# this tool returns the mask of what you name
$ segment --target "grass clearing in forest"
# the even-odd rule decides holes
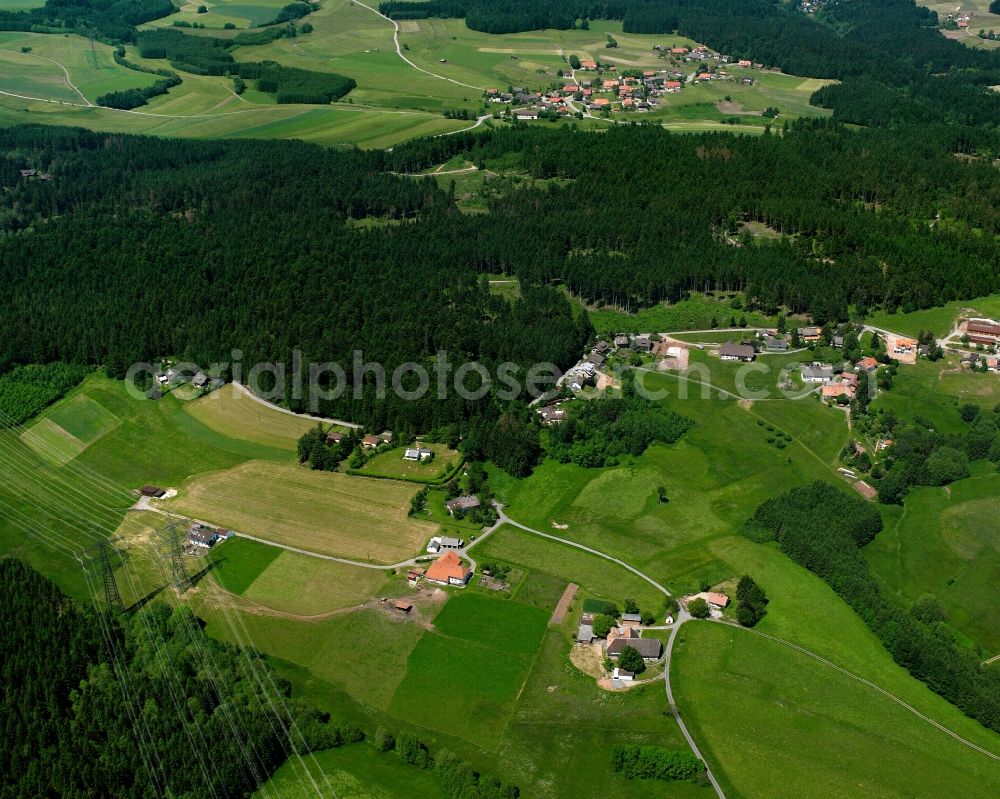
[[[386,480],[366,480],[338,473],[315,471],[300,466],[251,461],[234,468],[197,476],[180,487],[177,497],[163,502],[162,506],[176,512],[280,543],[326,554],[376,563],[390,563],[407,559],[419,551],[436,529],[436,525],[408,518],[409,503],[417,488],[411,484]]]
[[[940,602],[949,623],[982,647],[985,657],[1000,654],[1000,474],[983,469],[983,474],[953,483],[946,487],[916,487],[908,493],[901,512],[887,523],[887,527],[864,550],[873,572],[888,595],[906,609],[922,597],[932,596]]]

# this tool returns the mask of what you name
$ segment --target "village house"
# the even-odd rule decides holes
[[[635,336],[632,342],[632,348],[639,351],[650,352],[652,345],[651,336],[648,334],[641,334]]]
[[[540,408],[537,412],[543,424],[552,425],[565,421],[568,417],[568,412],[563,408],[556,405]]]
[[[648,638],[619,636],[612,640],[610,635],[605,650],[606,656],[613,659],[617,658],[625,647],[632,647],[647,661],[654,661],[659,659],[662,653],[662,642],[657,638]]]
[[[701,592],[695,595],[693,598],[700,598],[706,601],[711,606],[719,608],[724,608],[728,607],[730,601],[728,596],[724,593],[708,591],[710,592]]]
[[[514,111],[513,114],[517,120],[538,120],[538,110],[535,108],[522,108]]]
[[[378,436],[372,435],[367,435],[362,438],[362,446],[367,449],[376,449],[382,442]]]
[[[602,368],[605,362],[604,356],[596,352],[592,352],[586,359],[585,362],[593,364],[597,369]]]
[[[766,338],[765,347],[769,352],[784,352],[788,350],[789,344],[787,340],[783,338],[769,337]]]
[[[580,61],[581,67],[579,67],[583,70],[593,71],[597,69],[597,62],[589,59],[585,59]]]
[[[442,551],[458,549],[462,548],[464,544],[464,540],[459,538],[444,536],[436,536],[431,538],[426,551],[432,554],[437,554]]]
[[[858,370],[867,373],[874,372],[880,363],[873,357],[867,356],[857,362],[855,366]]]
[[[433,450],[422,448],[409,448],[405,450],[403,458],[408,461],[421,461],[433,458],[434,454]]]
[[[616,348],[620,349],[629,347],[629,340],[628,336],[624,335],[619,335],[614,338],[614,344]]]
[[[612,680],[619,681],[630,682],[634,680],[634,673],[625,669],[622,669],[616,666],[613,670],[612,675]]]
[[[798,329],[798,335],[803,341],[810,342],[814,342],[820,340],[821,336],[821,330],[817,327],[802,327]]]
[[[801,368],[801,379],[807,383],[827,383],[831,381],[833,376],[833,366],[815,362],[811,364],[804,364]]]
[[[209,549],[215,544],[218,538],[217,531],[199,523],[194,523],[189,530],[187,538],[189,543],[200,548]]]
[[[145,485],[140,489],[140,493],[145,497],[158,498],[162,498],[166,493],[164,489],[154,485]]]
[[[594,633],[592,624],[581,621],[576,638],[576,643],[590,644],[594,641],[596,637]]]
[[[746,344],[736,344],[730,341],[721,346],[719,352],[721,360],[737,360],[748,362],[755,360],[756,354],[753,346]]]
[[[424,577],[429,581],[446,585],[465,586],[468,582],[472,575],[471,570],[464,565],[458,555],[454,551],[450,550],[441,557],[433,562],[427,569]]]
[[[192,384],[199,388],[203,388],[208,384],[209,380],[208,376],[202,371],[198,371],[191,379]]]
[[[989,345],[996,345],[1000,339],[1000,324],[986,319],[971,319],[966,323],[965,332],[971,343]]]
[[[326,437],[326,442],[328,445],[337,444],[341,442],[345,438],[345,434],[341,432],[337,431],[330,431]]]
[[[897,355],[907,355],[913,353],[917,343],[915,340],[906,338],[900,338],[895,341],[893,348],[893,353]]]
[[[849,385],[840,382],[832,384],[824,385],[821,391],[821,395],[823,399],[831,399],[835,400],[843,395],[849,399],[854,399],[855,393],[855,389]]]
[[[606,341],[600,340],[595,344],[593,348],[593,352],[598,354],[605,355],[610,351],[611,347]]]
[[[626,613],[622,615],[622,626],[636,628],[641,627],[641,615],[637,613],[633,614]]]
[[[460,517],[468,511],[480,507],[480,502],[477,496],[471,495],[463,495],[446,501],[445,505],[450,515],[455,516],[457,512]]]

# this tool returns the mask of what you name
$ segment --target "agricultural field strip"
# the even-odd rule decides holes
[[[398,23],[394,20],[383,14],[376,9],[363,3],[359,0],[355,0],[356,4],[368,10],[392,24],[393,28],[393,40],[397,55],[414,69],[435,78],[449,82],[456,85],[481,91],[485,91],[485,87],[480,87],[465,83],[433,73],[420,67],[410,60],[404,55],[398,39],[399,27]]]
[[[392,564],[375,564],[347,559],[304,549],[237,531],[231,530],[237,537],[246,539],[299,554],[324,560],[332,561],[352,566],[381,570],[388,570],[415,564],[415,558]],[[175,513],[144,504],[136,509],[148,511],[175,518],[184,518]],[[218,527],[218,525],[204,519],[188,519],[211,527]]]
[[[995,760],[1000,761],[1000,756],[967,740],[945,726],[925,715],[898,697],[869,680],[849,671],[816,653],[792,642],[756,630],[725,622],[717,622],[759,635],[789,647],[822,663],[833,669],[872,688],[903,707],[916,716],[965,745]],[[667,596],[671,596],[669,591],[636,568],[617,558],[575,542],[539,531],[519,523],[506,516],[502,509],[497,509],[500,520],[526,532],[577,548],[620,565],[632,572],[663,592]],[[678,714],[677,719],[682,730],[687,737],[686,729]],[[681,626],[679,622],[675,627],[675,632]],[[717,790],[722,797],[721,789]]]
[[[1000,755],[990,751],[962,737],[948,728],[927,716],[903,700],[869,680],[849,671],[816,653],[791,642],[751,628],[747,628],[731,622],[717,621],[718,624],[752,633],[791,648],[835,670],[848,677],[864,684],[888,698],[919,718],[963,744],[980,753],[996,761],[1000,761]]]
[[[66,84],[83,100],[87,107],[95,107],[89,100],[72,81],[69,71],[62,63],[50,58],[32,53],[28,53],[0,48],[0,52],[12,53],[13,54],[36,58],[52,63],[59,67],[64,73]]]

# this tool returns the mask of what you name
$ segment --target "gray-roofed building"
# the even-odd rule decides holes
[[[471,495],[463,495],[447,501],[445,504],[448,511],[452,516],[457,512],[462,513],[480,507],[480,502],[477,496]]]
[[[592,625],[580,623],[576,640],[577,643],[592,643],[596,637],[594,633]]]
[[[604,365],[605,360],[604,356],[598,353],[594,352],[587,357],[586,362],[594,364],[595,367],[599,369]]]
[[[817,383],[822,383],[831,382],[833,375],[833,367],[829,365],[815,363],[811,364],[803,365],[801,371],[801,377],[804,382]]]
[[[626,613],[622,615],[622,624],[625,626],[637,627],[641,625],[641,615],[637,613]]]
[[[601,340],[596,343],[593,349],[594,352],[602,355],[607,353],[611,348],[608,342]]]
[[[615,337],[614,342],[615,347],[620,348],[625,348],[629,346],[629,340],[628,336],[624,335],[620,335]]]
[[[787,340],[783,338],[767,337],[765,344],[766,349],[771,352],[782,352],[787,351],[789,344]]]
[[[756,355],[755,351],[753,346],[746,344],[736,344],[732,342],[727,342],[720,347],[719,355],[722,360],[730,360],[753,361]]]
[[[646,660],[656,660],[662,655],[662,642],[656,638],[631,638],[619,637],[612,641],[607,646],[606,651],[607,657],[616,658],[626,646],[630,646],[636,650]]]
[[[632,342],[632,346],[634,349],[648,352],[652,346],[651,336],[647,334],[641,334],[635,336]]]

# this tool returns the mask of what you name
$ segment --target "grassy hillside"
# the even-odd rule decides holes
[[[726,795],[782,797],[827,796],[832,798],[946,796],[955,792],[968,797],[988,797],[1000,790],[1000,775],[995,762],[957,742],[872,689],[782,645],[741,630],[703,623],[688,625],[681,632],[673,666],[681,697],[680,707],[699,739],[707,742],[719,763],[718,775],[731,787]]]
[[[941,488],[923,487],[914,489],[907,497],[901,512],[894,514],[886,529],[864,551],[874,573],[890,596],[896,597],[902,606],[908,607],[922,597],[931,595],[940,601],[947,615],[947,621],[983,648],[984,659],[1000,653],[1000,604],[997,600],[1000,583],[1000,524],[997,520],[1000,507],[1000,476],[992,468],[992,464],[978,463],[975,476]]]

